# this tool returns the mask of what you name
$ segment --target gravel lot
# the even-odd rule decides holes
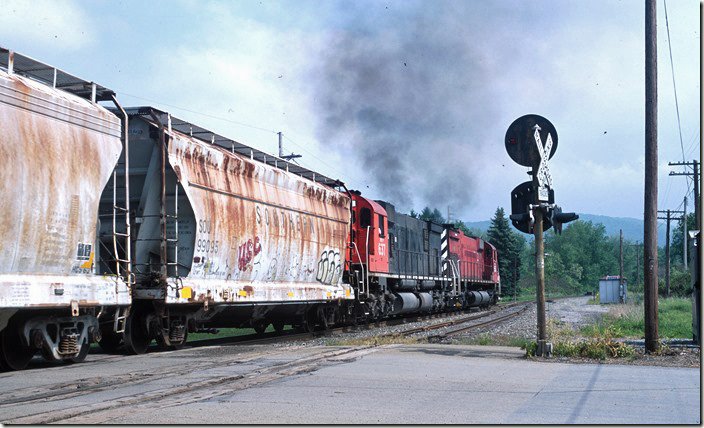
[[[579,335],[579,329],[583,326],[595,323],[612,308],[611,306],[587,304],[591,296],[579,297],[553,300],[546,302],[546,315],[549,325],[549,329],[556,328],[563,332],[573,330],[574,339],[585,339]],[[529,309],[517,317],[500,324],[463,336],[449,339],[445,344],[466,344],[483,336],[491,338],[492,344],[507,343],[516,338],[535,339],[537,334],[536,308],[534,303]],[[685,367],[700,367],[700,349],[675,343],[666,345],[660,355],[646,355],[641,344],[635,343],[636,355],[628,358],[610,359],[598,362],[608,364],[628,364]],[[340,336],[328,336],[302,342],[286,342],[275,346],[315,346],[369,340],[381,335],[439,322],[433,320],[388,327],[370,327],[364,330],[346,333]],[[596,363],[593,359],[554,357],[549,359],[535,358],[540,361],[554,362]],[[424,336],[438,333],[436,331],[431,333],[420,333],[409,339],[398,339],[402,341],[417,340],[422,341]],[[458,318],[464,315],[453,315],[444,319]]]

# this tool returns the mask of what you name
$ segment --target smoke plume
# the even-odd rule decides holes
[[[314,73],[314,100],[320,122],[318,128],[319,138],[350,153],[365,172],[366,178],[383,195],[367,195],[382,198],[405,210],[421,208],[426,205],[444,210],[449,204],[456,214],[470,206],[478,190],[475,186],[477,167],[484,160],[479,157],[480,147],[485,144],[502,144],[502,141],[487,141],[486,128],[496,109],[492,98],[492,55],[480,36],[485,30],[473,7],[474,2],[461,1],[456,3],[427,2],[425,9],[396,11],[380,2],[366,3],[365,13],[349,13],[350,19],[330,39],[317,60]],[[435,4],[442,8],[429,10]]]

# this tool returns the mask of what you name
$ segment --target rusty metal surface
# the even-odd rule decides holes
[[[173,131],[168,148],[169,162],[184,188],[196,217],[195,246],[190,274],[170,288],[168,300],[180,302],[209,301],[217,302],[325,300],[354,297],[350,287],[341,283],[350,218],[350,199],[345,194],[285,171]]]
[[[0,205],[4,209],[0,221],[0,243],[3,247],[0,257],[0,307],[10,307],[49,304],[74,300],[94,300],[100,303],[120,300],[117,296],[126,289],[112,278],[92,275],[95,252],[97,212],[100,195],[121,153],[120,124],[118,118],[96,104],[19,76],[0,71],[0,159],[4,160],[0,173]],[[48,284],[65,284],[63,294],[56,294]],[[103,296],[103,287],[111,296]]]

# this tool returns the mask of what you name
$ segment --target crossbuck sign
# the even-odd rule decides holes
[[[557,132],[551,122],[542,116],[529,114],[516,119],[509,127],[505,138],[505,146],[510,158],[520,165],[532,168],[532,172],[535,176],[537,183],[537,202],[545,202],[549,201],[550,190],[553,184],[551,175],[548,166],[548,161],[555,153],[558,142]]]
[[[552,136],[549,132],[544,147],[541,139],[540,132],[541,128],[537,123],[534,127],[534,138],[540,157],[540,162],[537,173],[538,189],[538,197],[539,201],[548,201],[549,195],[549,190],[552,186],[552,180],[547,164],[551,151],[553,143]]]

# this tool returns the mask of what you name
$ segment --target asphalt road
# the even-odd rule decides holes
[[[621,365],[544,363],[524,359],[520,349],[500,347],[432,345],[391,345],[367,348],[319,347],[288,348],[220,346],[125,357],[90,355],[93,362],[0,374],[0,422],[37,424],[51,422],[133,424],[350,424],[427,424],[701,424],[700,369]]]

